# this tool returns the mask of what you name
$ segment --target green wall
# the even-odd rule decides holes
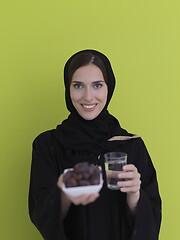
[[[1,129],[0,146],[0,239],[7,240],[38,240],[42,239],[39,233],[31,223],[28,216],[27,200],[31,157],[31,144],[33,140],[40,132],[53,128],[63,120],[68,114],[64,104],[63,69],[65,61],[75,52],[82,49],[91,48],[101,51],[107,55],[111,61],[117,80],[117,87],[109,109],[120,121],[122,126],[132,132],[142,136],[147,146],[157,170],[163,204],[163,219],[160,237],[161,240],[180,239],[179,222],[180,205],[178,199],[180,195],[178,185],[180,161],[179,147],[180,119],[179,107],[180,75],[179,71],[180,41],[180,0],[153,0],[149,1],[139,0],[93,0],[89,1],[81,0],[50,0],[33,0],[29,1],[17,0],[1,1],[0,14],[1,35],[0,40],[0,68],[0,125]]]

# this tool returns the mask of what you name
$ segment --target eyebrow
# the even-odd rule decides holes
[[[97,83],[106,82],[103,80],[100,80],[92,82],[96,84]],[[76,81],[72,80],[73,83],[84,83],[80,81]]]

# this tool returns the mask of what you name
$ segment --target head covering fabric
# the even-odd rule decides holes
[[[85,161],[97,163],[98,156],[106,152],[111,151],[118,149],[117,143],[108,142],[108,139],[114,136],[119,135],[129,136],[126,130],[122,129],[117,119],[108,112],[107,108],[113,94],[115,86],[115,79],[111,65],[107,57],[103,54],[97,51],[93,50],[84,50],[75,54],[69,59],[65,65],[64,72],[65,95],[66,103],[67,107],[70,112],[68,119],[64,120],[61,125],[57,126],[55,134],[59,141],[63,146],[66,152],[66,159],[68,159],[68,166],[71,166],[80,161]],[[70,95],[70,84],[68,78],[68,68],[74,56],[80,53],[89,51],[95,55],[98,55],[103,61],[107,71],[108,93],[106,105],[99,115],[95,119],[91,120],[86,120],[81,117],[73,106]],[[121,140],[121,145],[123,142]]]
[[[96,56],[99,56],[103,62],[106,68],[107,74],[108,88],[108,92],[107,101],[105,106],[105,110],[107,108],[113,94],[115,86],[115,78],[110,62],[107,57],[103,54],[95,50],[84,50],[76,53],[72,56],[69,59],[66,63],[64,69],[64,79],[65,91],[66,105],[68,110],[72,113],[77,113],[72,103],[70,95],[70,83],[68,77],[68,69],[71,62],[74,57],[82,53],[90,52],[91,53]]]

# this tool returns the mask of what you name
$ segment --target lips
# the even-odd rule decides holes
[[[95,108],[97,104],[81,104],[84,110],[87,111],[93,111]]]

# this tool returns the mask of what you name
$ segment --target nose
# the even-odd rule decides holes
[[[84,100],[90,102],[93,98],[93,90],[91,88],[87,88],[86,90],[85,88],[84,96]]]

